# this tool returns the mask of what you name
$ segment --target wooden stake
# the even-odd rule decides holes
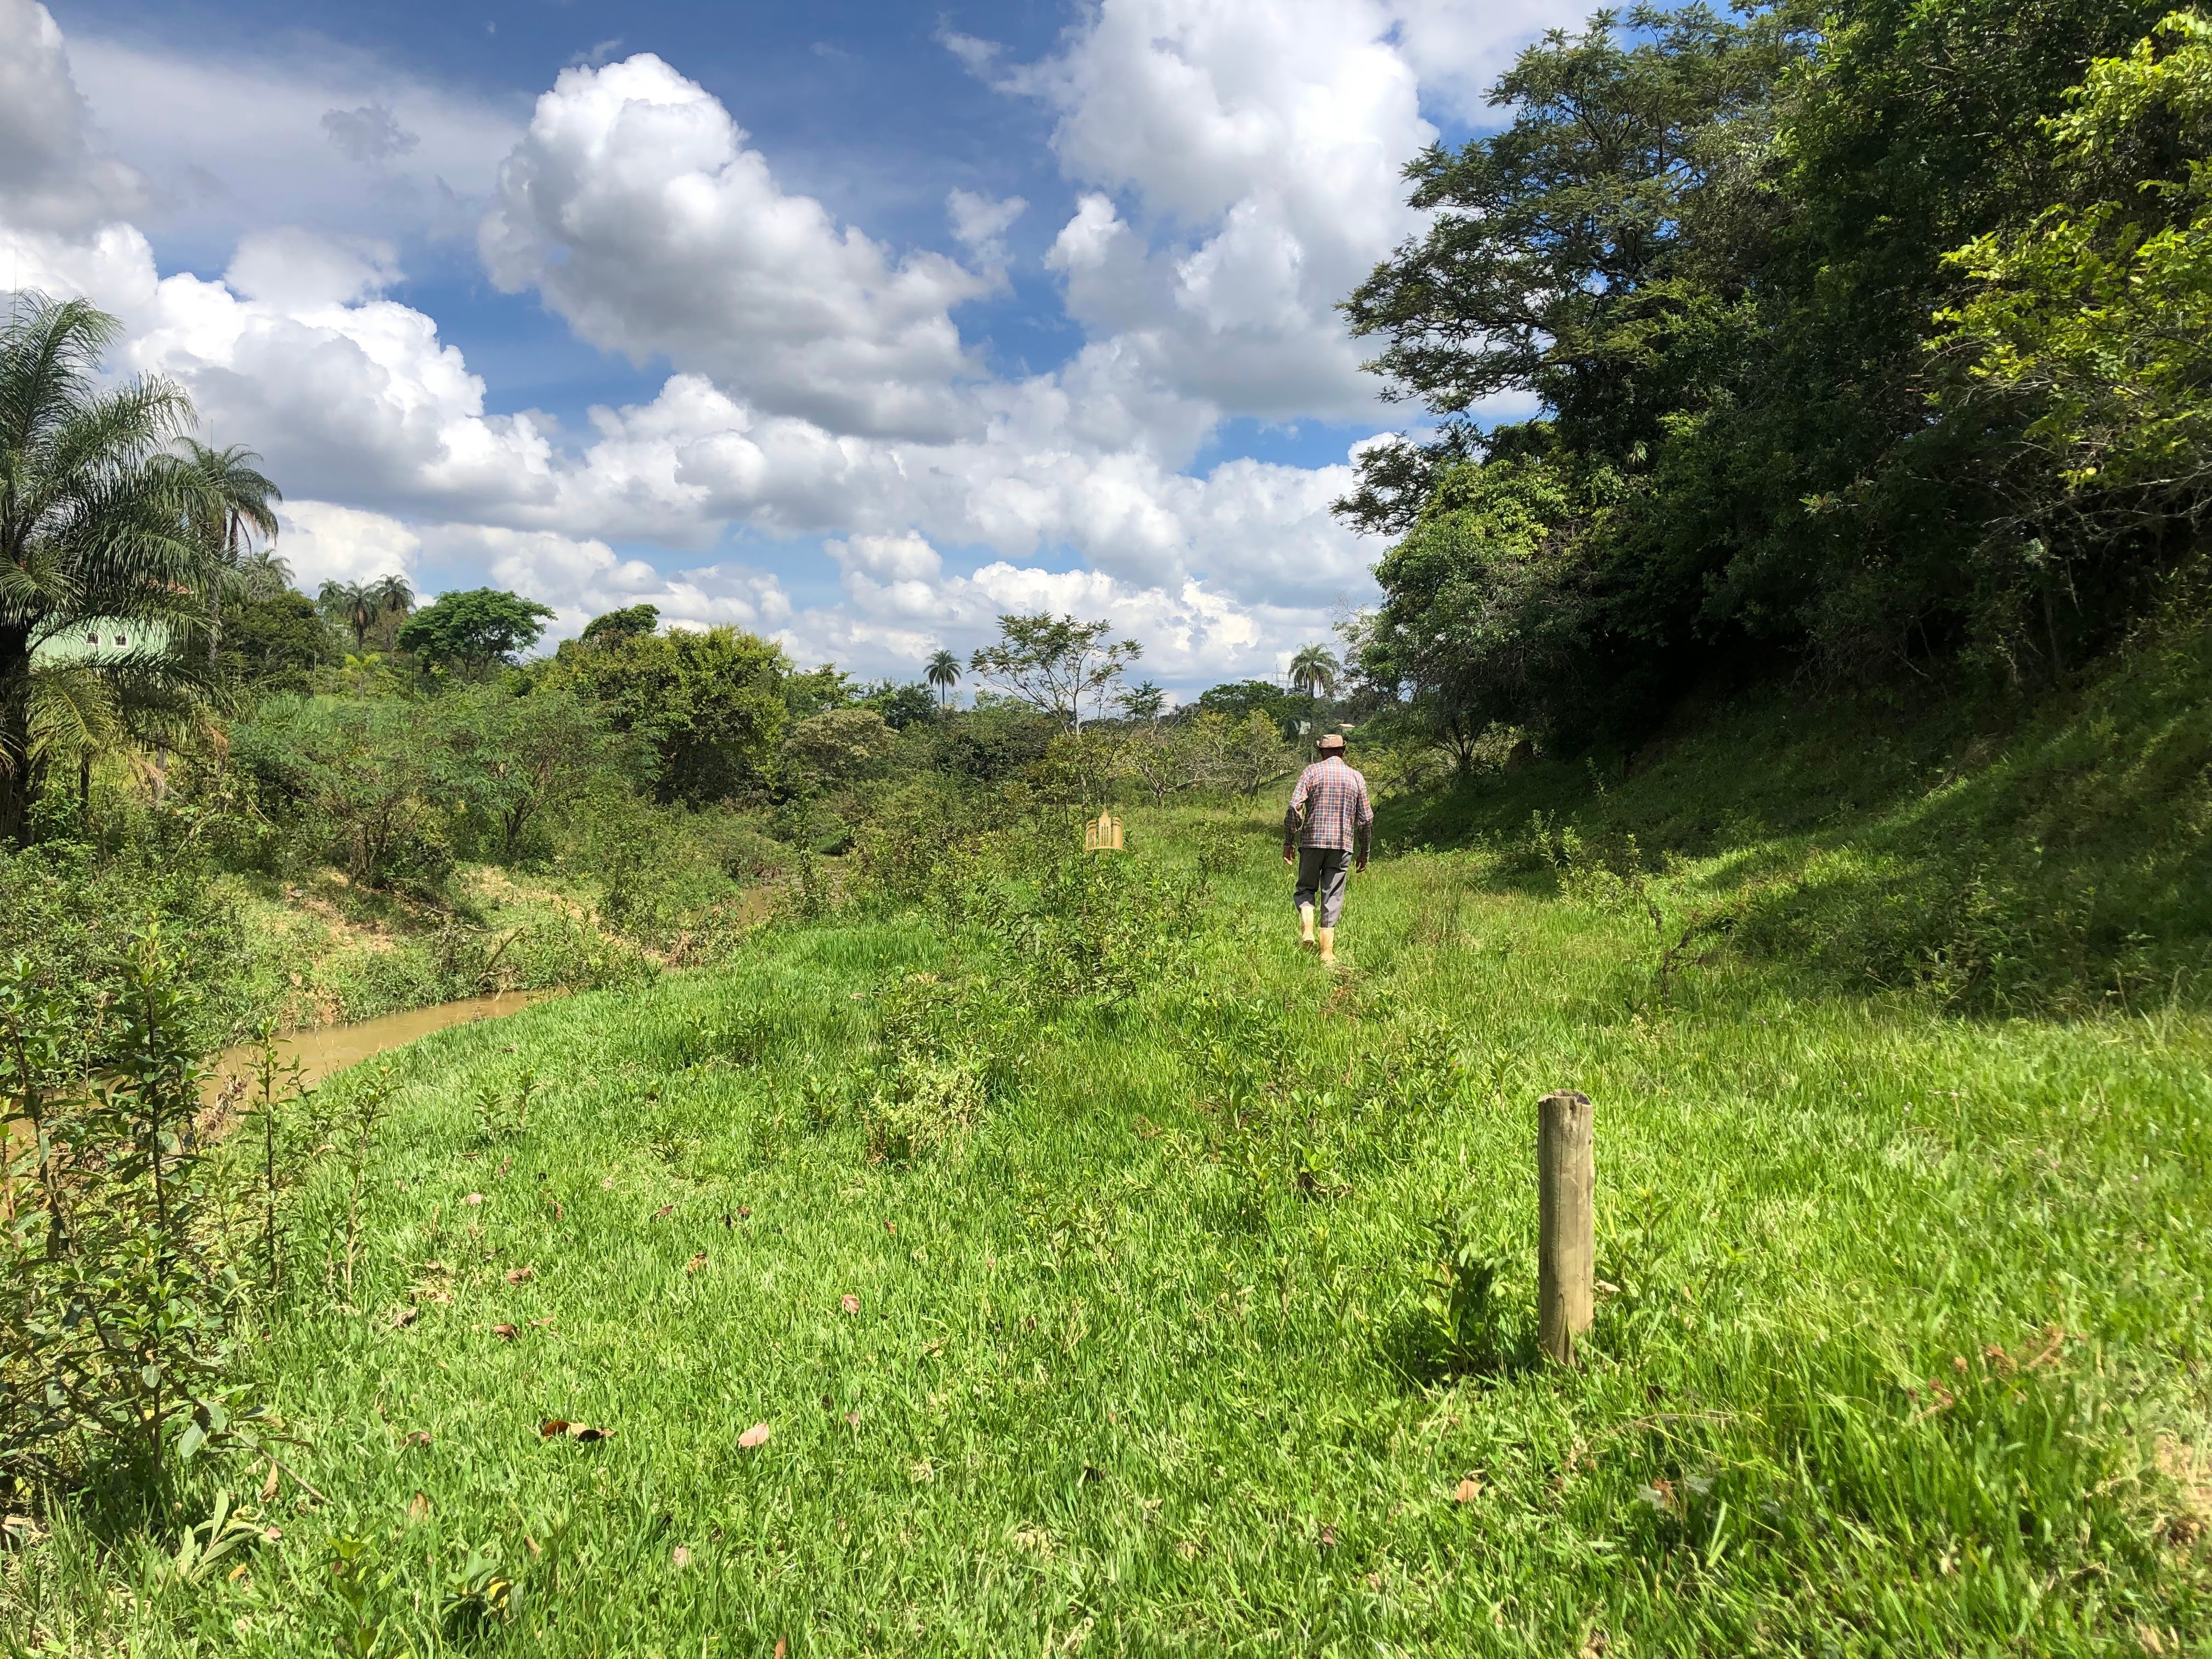
[[[1562,1090],[1542,1097],[1538,1106],[1539,1221],[1538,1304],[1540,1346],[1549,1358],[1563,1366],[1575,1364],[1577,1340],[1593,1325],[1594,1310],[1595,1239],[1594,1235],[1594,1108],[1587,1097],[1578,1092]]]

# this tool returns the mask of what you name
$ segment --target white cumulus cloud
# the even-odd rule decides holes
[[[994,281],[935,252],[895,257],[855,227],[839,226],[819,201],[784,192],[719,100],[647,53],[600,68],[569,68],[539,100],[526,135],[502,167],[495,205],[481,227],[481,252],[495,282],[510,292],[532,286],[586,340],[641,360],[661,355],[774,412],[797,415],[837,432],[932,437],[958,430],[964,413],[952,384],[975,373],[950,310],[993,288]]]

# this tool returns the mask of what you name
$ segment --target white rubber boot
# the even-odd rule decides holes
[[[1304,945],[1313,945],[1316,941],[1315,906],[1310,903],[1297,906],[1301,924],[1300,943]]]
[[[1317,932],[1321,961],[1324,966],[1333,966],[1335,963],[1334,939],[1335,929],[1332,927],[1321,927]]]

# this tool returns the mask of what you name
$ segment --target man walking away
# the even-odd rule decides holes
[[[1285,820],[1284,861],[1297,870],[1294,899],[1301,921],[1301,944],[1318,944],[1322,963],[1334,964],[1334,935],[1341,912],[1349,867],[1364,872],[1368,862],[1373,811],[1364,776],[1344,762],[1345,738],[1332,732],[1319,738],[1319,759],[1304,769],[1296,785]]]

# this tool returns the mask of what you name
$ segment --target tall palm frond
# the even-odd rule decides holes
[[[291,587],[295,574],[289,562],[269,546],[249,551],[239,562],[237,572],[244,592],[250,599],[268,600],[280,597]]]
[[[185,527],[201,553],[207,608],[207,655],[210,665],[216,660],[219,647],[221,596],[227,587],[235,591],[244,585],[238,574],[241,558],[257,535],[272,543],[280,529],[273,505],[283,499],[277,486],[254,465],[261,458],[252,451],[235,445],[218,449],[188,437],[179,440],[177,455],[167,464],[174,469],[173,484],[183,499]]]
[[[191,404],[179,387],[155,378],[104,385],[100,364],[120,331],[117,320],[82,301],[55,301],[34,293],[19,295],[0,328],[0,841],[18,836],[52,756],[106,729],[101,707],[127,724],[137,711],[165,719],[204,698],[207,679],[171,645],[196,626],[195,596],[204,565],[167,447],[191,422]],[[92,619],[116,619],[141,646],[120,658],[93,657],[51,671],[38,649]],[[97,681],[105,704],[86,688]]]
[[[365,648],[366,634],[382,615],[381,601],[375,595],[374,585],[326,580],[319,590],[316,604],[325,617],[352,629],[357,651]]]
[[[1315,642],[1302,647],[1291,662],[1288,677],[1293,688],[1310,696],[1334,696],[1343,669],[1336,658],[1324,647]]]
[[[941,706],[948,701],[951,689],[961,678],[963,668],[959,659],[947,649],[939,648],[928,661],[925,669],[925,681],[938,690]]]
[[[370,586],[369,593],[380,607],[382,615],[404,617],[414,608],[415,593],[404,574],[395,573],[384,576]]]

